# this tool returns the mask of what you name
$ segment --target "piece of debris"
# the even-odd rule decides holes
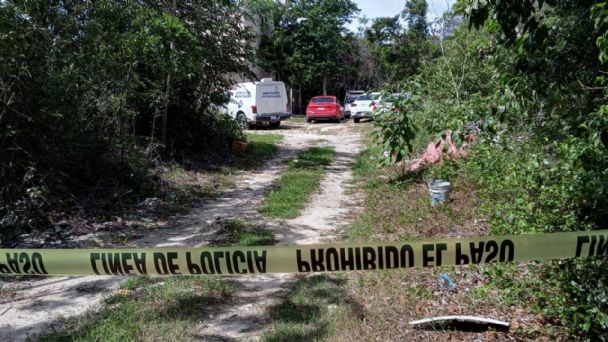
[[[410,325],[414,327],[419,327],[425,329],[442,330],[479,331],[485,331],[491,329],[504,332],[508,332],[510,328],[510,323],[508,322],[476,316],[463,316],[455,315],[453,316],[441,316],[423,319],[409,322]]]
[[[456,284],[455,283],[450,276],[446,273],[441,273],[438,280],[439,288],[444,291],[452,291],[456,288]]]
[[[451,185],[449,182],[439,179],[431,179],[428,183],[428,187],[431,200],[431,206],[435,207],[433,206],[444,204],[445,202],[449,202],[449,195],[451,191]]]
[[[235,153],[242,154],[248,151],[249,147],[249,144],[246,142],[237,140],[233,142],[232,147],[232,151]]]
[[[1,312],[0,311],[0,316],[4,315],[4,314],[13,308],[12,306],[8,306],[8,307]]]
[[[136,206],[139,208],[154,208],[161,204],[161,200],[158,198],[155,197],[151,198],[147,198],[143,201],[137,204]]]

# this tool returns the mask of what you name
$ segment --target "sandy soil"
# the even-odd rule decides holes
[[[352,122],[337,124],[287,124],[278,130],[260,130],[255,134],[278,133],[284,136],[278,155],[254,171],[238,175],[234,189],[224,192],[220,197],[198,203],[189,214],[177,218],[170,228],[159,229],[138,240],[130,241],[129,246],[204,246],[215,238],[218,227],[215,221],[219,218],[240,218],[257,225],[261,225],[274,233],[279,244],[308,244],[332,240],[340,227],[350,221],[356,194],[344,192],[352,177],[350,168],[361,147],[359,131]],[[120,284],[124,277],[53,277],[44,279],[33,278],[3,285],[2,290],[11,300],[0,301],[0,341],[21,340],[47,330],[61,318],[79,315],[88,310],[98,308],[102,299]],[[198,335],[203,340],[256,340],[260,333],[269,323],[267,308],[285,294],[297,279],[296,275],[265,275],[230,278],[237,290],[235,296],[227,303],[216,308],[215,313],[198,325]],[[321,191],[314,194],[308,206],[298,218],[286,221],[265,219],[256,210],[266,191],[278,178],[286,167],[284,161],[292,157],[299,151],[313,145],[334,147],[337,153],[336,161],[330,167],[321,185]]]

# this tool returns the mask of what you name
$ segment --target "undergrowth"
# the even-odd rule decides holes
[[[236,218],[234,219],[229,219],[221,222],[221,227],[217,234],[220,237],[212,244],[219,246],[260,246],[275,245],[275,238],[273,233],[260,227],[251,226],[248,223],[241,219]]]
[[[197,324],[215,311],[212,306],[228,299],[233,291],[227,283],[215,277],[184,277],[152,278],[140,276],[130,279],[122,284],[121,288],[115,291],[113,295],[105,300],[104,308],[95,312],[89,312],[82,316],[62,320],[52,328],[52,331],[36,338],[37,341],[119,341],[156,340],[187,341],[197,339]]]
[[[349,300],[344,286],[345,280],[334,276],[318,275],[319,276],[306,277],[298,281],[293,287],[282,303],[272,306],[269,311],[272,322],[271,328],[263,333],[262,340],[267,342],[280,341],[299,341],[326,340],[336,328],[341,324],[340,320],[355,316],[361,309]]]
[[[300,212],[306,205],[311,194],[318,189],[322,178],[325,173],[324,167],[328,166],[335,158],[335,152],[333,148],[325,147],[311,147],[299,153],[297,157],[289,161],[288,168],[281,176],[277,184],[276,188],[269,192],[263,201],[260,210],[261,213],[268,217],[285,219],[294,218],[298,216]]]

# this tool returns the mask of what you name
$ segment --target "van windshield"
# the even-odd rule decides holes
[[[311,102],[314,103],[331,103],[335,102],[333,98],[313,98]]]

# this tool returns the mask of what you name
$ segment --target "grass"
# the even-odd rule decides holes
[[[216,277],[201,277],[187,276],[183,277],[153,278],[142,276],[128,278],[113,295],[105,300],[104,307],[98,312],[90,312],[81,317],[66,319],[50,332],[38,338],[39,341],[130,341],[134,340],[163,341],[167,340],[187,341],[201,339],[195,332],[201,320],[207,319],[210,314],[215,314],[213,306],[229,299],[234,290],[224,281]],[[275,244],[274,234],[266,230],[251,226],[241,219],[229,219],[224,221],[218,233],[219,238],[211,245],[220,246],[254,246]]]
[[[305,123],[306,121],[306,116],[304,115],[295,115],[297,116],[292,116],[289,118],[289,122],[298,123]]]
[[[270,308],[270,314],[273,326],[262,334],[262,341],[272,342],[277,341],[302,341],[323,340],[330,336],[342,318],[355,317],[361,309],[347,300],[343,279],[324,275],[305,277],[297,282],[283,302]]]
[[[228,299],[233,291],[228,284],[214,277],[186,277],[152,278],[141,276],[128,279],[105,303],[104,308],[96,312],[90,312],[82,316],[64,320],[50,332],[37,338],[40,341],[132,341],[136,340],[159,341],[163,340],[180,341],[193,340],[199,338],[196,333],[199,322],[213,312],[213,305]]]
[[[516,279],[525,274],[527,267],[508,265],[502,270],[493,266],[471,266],[344,273],[331,290],[317,297],[315,290],[326,285],[323,278],[310,277],[300,281],[283,302],[272,310],[273,328],[262,336],[268,341],[309,340],[349,341],[354,340],[454,340],[497,339],[548,336],[555,336],[545,332],[542,320],[521,299],[530,297],[529,292],[538,290],[537,280],[529,279],[526,286],[519,286]],[[482,200],[473,184],[466,176],[455,173],[450,177],[453,185],[450,202],[443,206],[432,208],[424,180],[430,174],[421,172],[399,177],[390,168],[378,168],[374,157],[379,153],[371,146],[358,156],[353,166],[356,187],[365,195],[365,208],[347,231],[349,241],[396,241],[487,234],[490,227],[479,207]],[[463,331],[427,331],[409,328],[408,321],[440,315],[477,315],[515,322],[512,332],[507,334],[496,332],[475,333]],[[439,288],[439,275],[446,272],[457,285],[456,291],[444,291]],[[339,309],[327,310],[328,306]]]
[[[216,197],[224,190],[234,186],[234,174],[240,171],[253,169],[277,153],[278,149],[277,143],[281,141],[284,136],[276,134],[261,134],[247,133],[248,146],[246,151],[238,152],[234,160],[215,171],[193,168],[189,169],[180,164],[174,164],[160,168],[157,172],[162,184],[159,190],[159,197],[163,202],[155,209],[160,217],[168,217],[174,215],[187,213],[192,203],[202,198]]]
[[[218,233],[219,238],[212,245],[225,246],[260,246],[273,245],[276,243],[275,238],[273,233],[262,228],[258,227],[252,227],[243,220],[241,219],[229,219],[222,222],[222,226]]]
[[[215,277],[197,277],[189,276],[163,278],[135,277],[127,279],[112,296],[106,299],[102,309],[96,312],[90,311],[82,316],[63,320],[48,333],[36,338],[40,341],[132,341],[136,340],[159,341],[187,341],[201,339],[196,333],[200,321],[207,319],[210,314],[217,314],[213,306],[228,300],[234,290],[224,281]],[[202,197],[211,197],[217,195],[221,190],[234,185],[233,176],[236,171],[254,168],[278,152],[277,143],[283,138],[279,134],[248,134],[249,149],[234,162],[232,166],[222,168],[216,172],[201,170],[189,170],[179,165],[173,165],[160,170],[163,187],[161,197],[162,203],[156,210],[162,217],[187,212],[190,203]],[[222,231],[216,245],[239,245],[246,246],[271,245],[275,243],[274,234],[259,227],[250,227],[244,220],[236,219],[223,221]],[[0,298],[10,295],[0,288]],[[118,237],[121,244],[130,239]]]
[[[277,187],[268,194],[263,201],[260,210],[261,213],[268,217],[284,219],[290,219],[299,216],[300,212],[306,205],[311,194],[318,189],[322,178],[325,173],[325,167],[333,162],[335,158],[335,151],[329,147],[311,147],[299,153],[297,157],[289,162],[287,170],[283,174],[278,182]]]
[[[246,133],[248,144],[248,148],[246,152],[242,152],[240,158],[237,162],[235,169],[245,169],[245,170],[254,168],[277,153],[278,149],[277,145],[283,138],[283,136],[278,134],[259,134],[248,132]]]
[[[534,310],[535,303],[529,300],[532,292],[542,291],[543,285],[528,272],[530,266],[523,264],[451,267],[368,272],[352,272],[345,274],[345,286],[350,297],[364,308],[364,319],[360,320],[350,317],[342,319],[343,324],[334,328],[329,340],[460,340],[483,339],[557,337],[560,329],[553,326],[546,328],[546,320]],[[432,209],[424,180],[439,170],[432,170],[399,177],[389,168],[377,168],[374,157],[377,153],[371,145],[358,157],[352,169],[359,187],[365,194],[365,208],[347,231],[349,241],[396,241],[429,238],[484,235],[490,232],[490,227],[480,206],[484,200],[474,186],[474,181],[457,172],[449,173],[449,179],[453,185],[450,203]],[[407,321],[421,318],[445,315],[467,315],[471,314],[514,322],[510,333],[487,332],[482,334],[460,331],[438,331],[428,332],[409,328]],[[456,282],[457,290],[450,292],[440,290],[438,286],[439,275],[445,271]]]

